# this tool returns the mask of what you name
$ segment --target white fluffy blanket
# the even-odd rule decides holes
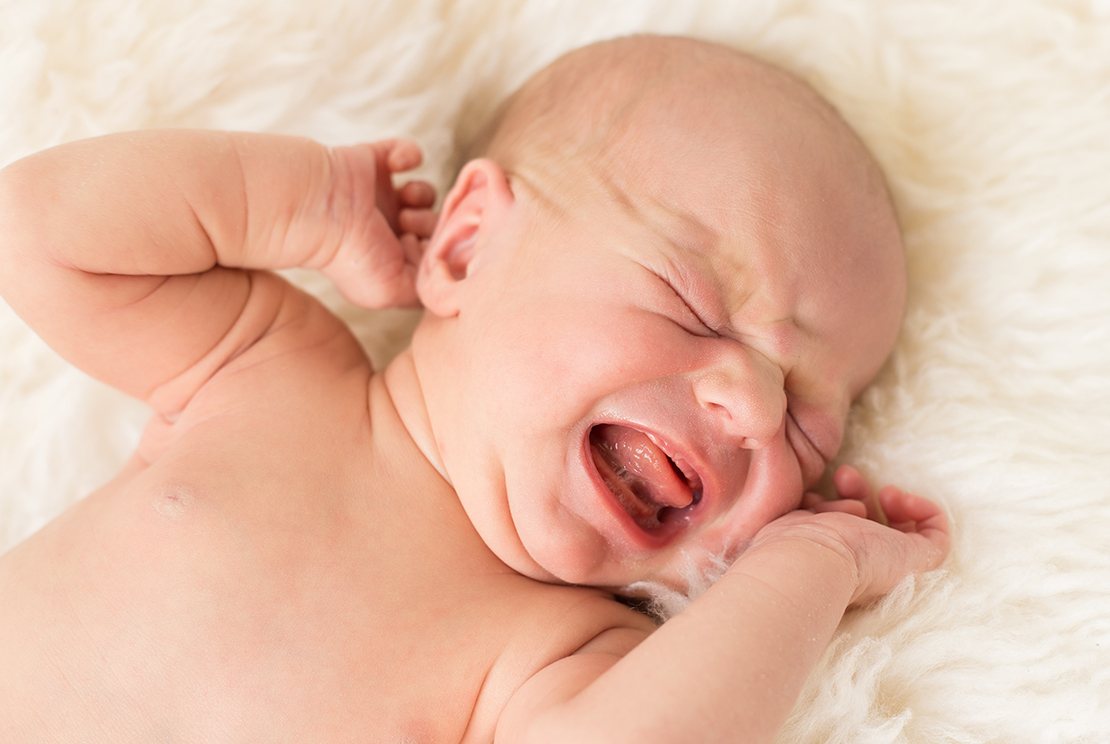
[[[406,133],[424,144],[430,164],[423,173],[443,187],[457,147],[505,93],[559,53],[598,38],[638,31],[690,34],[753,51],[805,77],[835,103],[868,143],[888,173],[906,233],[911,285],[908,317],[893,360],[857,407],[842,456],[878,482],[894,482],[944,502],[955,523],[954,547],[944,570],[905,586],[878,606],[851,613],[812,677],[781,739],[785,742],[1110,742],[1110,3],[1106,0],[690,0],[396,0],[0,0],[0,165],[48,145],[112,131],[157,126],[228,128],[304,134],[335,144]],[[0,301],[0,549],[10,546],[109,477],[135,443],[146,412],[61,362]],[[404,343],[413,315],[354,311],[314,277],[297,275],[352,323],[379,363]]]

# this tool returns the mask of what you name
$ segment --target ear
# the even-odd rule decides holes
[[[418,295],[425,308],[442,317],[452,317],[459,312],[460,289],[474,269],[489,235],[498,227],[515,200],[506,176],[498,165],[489,159],[476,159],[465,165],[444,200],[436,227],[421,260],[416,281]]]

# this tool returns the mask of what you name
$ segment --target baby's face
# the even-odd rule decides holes
[[[704,111],[655,107],[586,167],[514,182],[512,211],[498,237],[482,248],[486,259],[470,277],[469,303],[455,319],[467,360],[455,364],[456,395],[449,425],[436,431],[445,468],[484,541],[511,567],[535,578],[616,587],[647,579],[678,586],[684,559],[741,549],[761,527],[797,506],[804,489],[813,485],[839,447],[850,402],[881,366],[898,331],[904,292],[900,242],[893,218],[851,151],[808,124],[757,116],[738,125],[711,104]],[[714,134],[739,129],[743,136],[724,138]]]

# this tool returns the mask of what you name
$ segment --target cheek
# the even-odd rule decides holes
[[[752,523],[749,527],[749,537],[765,525],[799,506],[803,490],[803,477],[797,456],[781,432],[774,443],[753,459],[741,501],[748,501],[752,508]]]
[[[542,405],[545,399],[562,408],[578,408],[565,412],[583,415],[590,404],[582,396],[597,395],[673,372],[686,334],[673,323],[644,311],[602,303],[588,304],[568,299],[564,302],[510,309],[497,321],[486,325],[482,344],[485,349],[482,374],[491,382],[494,390],[509,406]]]
[[[759,530],[783,515],[799,508],[803,489],[802,477],[798,461],[781,433],[773,443],[753,457],[742,491],[731,508],[714,524],[703,533],[698,541],[709,551],[744,549]]]

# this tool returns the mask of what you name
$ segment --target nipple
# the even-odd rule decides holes
[[[160,488],[153,495],[151,501],[153,507],[156,512],[167,519],[179,519],[196,500],[195,492],[187,486],[175,485],[168,485]]]

